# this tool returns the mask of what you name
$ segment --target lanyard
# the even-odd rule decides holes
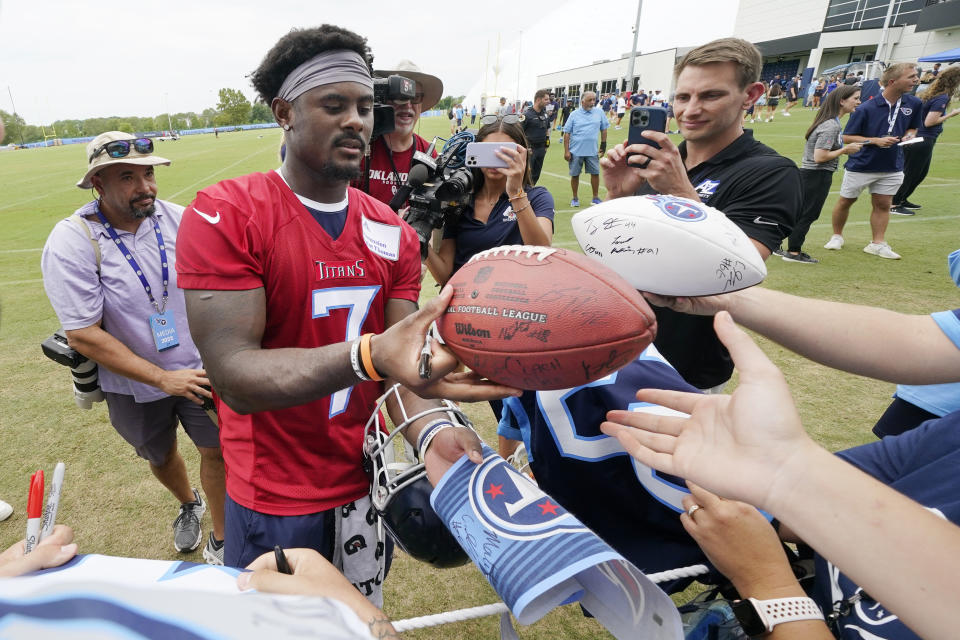
[[[157,237],[161,264],[161,272],[163,284],[162,299],[160,305],[156,302],[150,286],[132,253],[126,247],[114,228],[107,220],[100,210],[98,202],[96,212],[99,219],[104,226],[108,234],[118,247],[139,279],[151,303],[158,312],[163,315],[168,298],[168,292],[167,288],[169,279],[168,261],[163,238],[156,219],[153,220],[154,231]]]
[[[902,95],[897,101],[893,109],[888,112],[887,120],[888,122],[888,128],[887,135],[890,136],[894,128],[901,104]],[[888,107],[891,105],[887,102],[885,98],[883,98]]]

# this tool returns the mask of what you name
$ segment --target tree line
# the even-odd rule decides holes
[[[46,138],[75,138],[95,136],[106,131],[120,131],[135,133],[215,127],[224,127],[254,123],[274,122],[274,118],[269,106],[258,101],[251,103],[239,89],[221,88],[217,105],[199,112],[182,112],[174,114],[163,113],[153,117],[119,116],[56,120],[52,123],[40,125],[28,124],[19,114],[15,115],[2,110],[0,112],[6,131],[0,145],[28,143],[42,141]]]
[[[234,126],[244,124],[273,122],[274,118],[269,106],[259,101],[251,102],[239,89],[221,88],[218,93],[218,102],[215,108],[211,107],[199,112],[183,112],[172,114],[163,113],[153,117],[117,116],[58,120],[46,125],[29,124],[20,116],[0,110],[0,114],[6,129],[5,137],[0,141],[0,145],[28,143],[42,141],[46,138],[78,138],[95,136],[106,131],[121,131],[132,133]],[[445,96],[433,109],[446,110],[463,100],[465,96]]]

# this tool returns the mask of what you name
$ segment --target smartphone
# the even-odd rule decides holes
[[[667,114],[666,109],[659,107],[638,106],[631,109],[627,145],[638,144],[645,144],[660,150],[659,144],[641,135],[643,131],[652,130],[666,133],[667,121]]]
[[[467,144],[466,153],[466,166],[470,168],[506,168],[509,164],[496,155],[496,151],[501,148],[516,149],[516,143],[510,142],[472,142]]]

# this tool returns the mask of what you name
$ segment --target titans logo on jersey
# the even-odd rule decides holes
[[[647,573],[705,562],[704,555],[680,524],[681,500],[688,492],[681,479],[660,474],[630,457],[616,439],[604,435],[599,428],[609,410],[620,409],[670,414],[668,409],[635,401],[637,389],[650,387],[691,392],[698,391],[686,383],[651,344],[637,359],[616,373],[587,385],[559,391],[526,392],[519,398],[505,399],[499,434],[525,442],[534,474],[540,487],[566,509],[636,566]],[[668,588],[683,588],[678,584]]]

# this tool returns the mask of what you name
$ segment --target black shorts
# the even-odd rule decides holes
[[[779,103],[779,98],[775,98],[771,97],[767,99],[767,106],[770,107],[777,107]]]

